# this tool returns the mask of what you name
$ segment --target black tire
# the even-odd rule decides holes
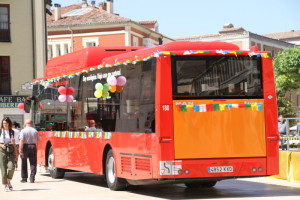
[[[210,188],[215,186],[217,182],[218,181],[209,181],[207,182],[203,182],[203,186],[202,187],[206,188]]]
[[[63,169],[57,168],[53,166],[54,156],[53,152],[52,147],[50,147],[48,157],[48,167],[50,174],[51,177],[55,179],[59,179],[64,178],[65,172]]]
[[[127,181],[125,179],[119,178],[115,176],[115,162],[112,150],[109,150],[106,159],[106,171],[105,169],[106,180],[108,187],[112,190],[116,191],[120,190],[125,189],[127,185]]]
[[[186,187],[191,188],[199,188],[203,187],[203,183],[205,182],[189,182],[185,183]]]

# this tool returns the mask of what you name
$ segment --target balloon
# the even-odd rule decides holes
[[[117,87],[115,86],[117,85],[112,85],[109,87],[109,91],[113,93],[116,92]]]
[[[67,95],[66,100],[67,98],[67,102],[73,102],[74,98],[72,95]]]
[[[58,92],[62,95],[66,95],[67,91],[68,90],[64,87],[62,86],[58,88]]]
[[[94,95],[96,98],[101,98],[102,94],[102,91],[96,91],[95,90]]]
[[[39,106],[41,111],[43,109],[43,105],[41,104]]]
[[[110,94],[106,91],[103,91],[102,97],[105,98],[107,98],[109,95]]]
[[[103,91],[104,91],[108,92],[109,90],[109,84],[107,83],[103,85]]]
[[[113,76],[109,76],[107,79],[107,83],[110,85],[116,85],[117,83],[117,79]]]
[[[95,86],[95,88],[98,92],[99,91],[103,90],[103,85],[101,83],[97,83]]]
[[[116,92],[120,93],[121,92],[123,91],[123,87],[122,86],[118,86],[117,84]]]
[[[24,103],[19,103],[18,106],[19,109],[24,110]]]
[[[65,102],[66,100],[66,95],[59,95],[58,100],[61,102]]]
[[[126,83],[126,78],[123,76],[121,76],[117,78],[117,85],[120,86],[124,86]]]
[[[74,92],[74,88],[73,87],[69,87],[68,89],[67,87],[66,95],[72,95]]]

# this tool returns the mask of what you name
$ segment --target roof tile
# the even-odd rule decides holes
[[[61,8],[61,14],[62,18],[56,21],[54,19],[54,15],[50,16],[47,17],[47,26],[49,27],[66,26],[79,25],[84,24],[82,25],[91,24],[110,23],[123,22],[132,21],[128,18],[123,17],[113,14],[111,14],[104,10],[96,7],[89,6],[87,7],[91,9],[91,11],[86,13],[82,15],[68,16],[64,16],[64,14],[76,9],[81,9],[81,4],[74,4],[69,6]],[[52,13],[54,13],[54,10],[52,10]]]

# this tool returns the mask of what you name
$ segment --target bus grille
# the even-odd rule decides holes
[[[149,172],[151,171],[150,168],[151,170],[150,165],[150,159],[136,158],[135,159],[135,168],[136,170],[149,171]]]
[[[121,158],[121,168],[122,172],[126,172],[131,173],[131,157],[127,157],[123,156]]]

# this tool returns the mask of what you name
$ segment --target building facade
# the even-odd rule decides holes
[[[54,10],[52,10],[53,15],[47,17],[48,35],[48,57],[49,59],[91,46],[152,46],[173,41],[173,39],[166,37],[158,32],[158,25],[157,21],[146,21],[136,22],[114,13],[113,6],[113,1],[109,0],[105,3],[100,3],[96,5],[95,1],[91,1],[90,6],[86,0],[83,0],[82,3],[75,4],[62,8],[59,4],[55,4]]]
[[[230,23],[224,25],[222,31],[221,29],[218,33],[212,34],[194,36],[190,36],[175,38],[175,39],[179,41],[183,40],[188,41],[220,41],[232,43],[238,45],[240,49],[244,50],[248,50],[253,46],[257,46],[259,51],[268,51],[272,52],[272,55],[276,55],[279,51],[281,51],[286,48],[295,46],[295,45],[288,42],[270,38],[262,35],[260,35],[247,31],[241,27],[235,27]]]
[[[284,41],[290,43],[300,46],[300,30],[290,30],[292,31],[285,32],[271,33],[267,34],[263,34],[263,36],[278,40]]]
[[[0,0],[0,78],[1,82],[0,87],[0,119],[6,116],[8,116],[22,124],[26,118],[30,118],[29,114],[24,114],[24,112],[17,107],[18,103],[23,102],[24,98],[32,94],[32,87],[31,83],[33,79],[43,76],[46,63],[46,54],[45,15],[46,9],[45,5],[52,1],[46,0],[44,3],[44,0]]]

